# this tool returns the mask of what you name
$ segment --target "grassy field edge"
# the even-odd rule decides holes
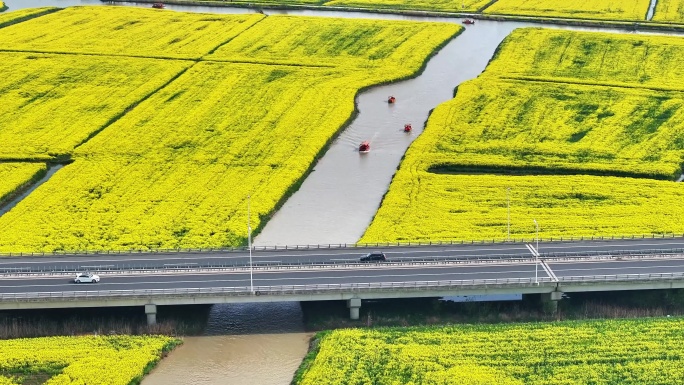
[[[164,346],[163,346],[157,359],[149,362],[147,364],[143,370],[143,374],[140,376],[133,379],[128,385],[140,385],[144,377],[148,375],[157,365],[160,361],[164,358],[173,350],[184,343],[181,339],[175,339],[170,341]]]
[[[3,196],[0,196],[0,208],[2,208],[7,204],[13,199],[27,190],[47,174],[49,167],[49,166],[43,168],[37,172],[28,180],[24,183],[18,186],[13,190]]]

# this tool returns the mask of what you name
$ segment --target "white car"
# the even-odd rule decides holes
[[[100,277],[98,275],[91,273],[85,272],[87,273],[81,273],[76,276],[74,280],[75,283],[96,283],[100,281]]]

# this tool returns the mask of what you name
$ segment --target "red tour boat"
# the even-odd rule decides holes
[[[368,141],[364,141],[360,144],[359,148],[359,152],[364,153],[368,153],[370,150],[370,144]]]
[[[464,21],[463,19],[463,24],[471,25],[475,23],[475,21],[471,19],[465,19]]]
[[[389,105],[390,104],[394,104],[396,100],[397,99],[393,96],[389,96],[387,101]]]
[[[165,7],[166,6],[162,3],[160,2],[156,2],[152,4],[152,8],[160,9],[164,9]]]
[[[409,124],[405,124],[404,127],[404,132],[410,132],[412,131],[412,127],[410,123]]]

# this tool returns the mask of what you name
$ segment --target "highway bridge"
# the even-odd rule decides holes
[[[353,319],[358,317],[362,300],[369,299],[501,294],[539,294],[552,308],[564,293],[578,292],[684,288],[684,238],[656,238],[569,242],[544,242],[539,244],[539,255],[535,243],[460,244],[362,248],[318,247],[252,251],[252,264],[248,251],[150,253],[44,256],[0,258],[0,310],[15,309],[126,306],[144,306],[150,323],[156,321],[156,307],[166,305],[291,301],[346,300]],[[90,270],[102,276],[102,282],[95,284],[73,284],[76,272]],[[382,250],[389,260],[382,263],[360,263],[358,257],[372,250]]]

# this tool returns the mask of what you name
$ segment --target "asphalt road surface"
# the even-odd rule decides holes
[[[254,286],[274,286],[371,283],[462,280],[535,278],[535,270],[539,279],[549,279],[550,275],[539,263],[536,270],[534,261],[527,262],[495,263],[458,265],[447,263],[423,266],[419,265],[401,266],[379,263],[365,266],[324,268],[312,267],[304,270],[274,269],[254,272]],[[107,290],[206,288],[249,287],[249,269],[242,269],[238,272],[211,271],[203,273],[184,272],[156,274],[102,274],[100,284],[74,284],[69,276],[32,276],[5,278],[0,280],[0,293],[20,293]],[[587,277],[599,275],[671,273],[684,273],[684,258],[655,258],[645,259],[558,261],[550,261],[545,264],[560,279],[571,277]]]
[[[32,257],[10,257],[0,258],[0,273],[14,270],[29,269],[36,271],[68,270],[79,271],[91,270],[98,271],[138,268],[169,268],[207,266],[249,266],[249,253],[245,251],[195,252],[112,254],[67,255]],[[470,244],[460,245],[387,247],[334,249],[315,249],[256,251],[252,253],[253,264],[260,265],[328,263],[339,264],[357,262],[363,254],[376,250],[383,251],[390,261],[415,261],[436,259],[451,260],[449,259],[530,257],[531,253],[524,243],[497,243],[493,244]],[[591,253],[646,253],[676,251],[682,252],[684,248],[684,238],[671,238],[561,242],[539,242],[539,250],[542,256],[565,255],[573,255]]]

